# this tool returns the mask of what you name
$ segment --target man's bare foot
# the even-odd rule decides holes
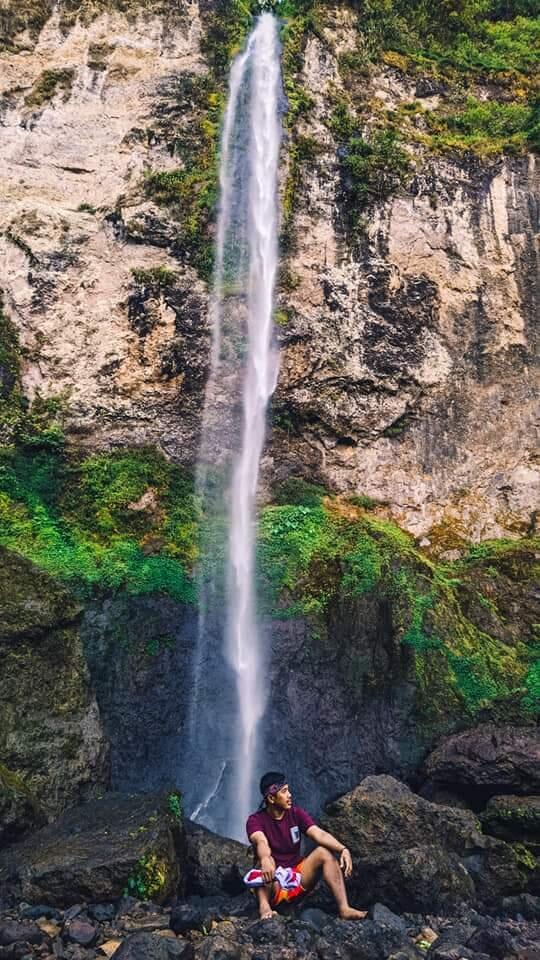
[[[366,918],[368,912],[358,910],[351,907],[348,907],[340,911],[340,918],[346,920],[362,920]]]
[[[276,912],[271,910],[271,908],[268,908],[263,910],[260,914],[260,919],[264,920],[268,919],[272,919],[275,916],[277,916]]]

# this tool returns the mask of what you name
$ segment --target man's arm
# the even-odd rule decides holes
[[[346,878],[350,877],[352,873],[352,860],[348,848],[331,834],[317,826],[313,825],[306,830],[306,835],[316,843],[337,854],[340,856],[340,865]]]
[[[274,878],[275,871],[276,867],[268,841],[265,835],[262,831],[256,831],[248,837],[253,846],[256,858],[260,864],[260,868],[263,874],[263,878],[266,883],[270,883]]]

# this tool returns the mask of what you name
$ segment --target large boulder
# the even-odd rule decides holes
[[[151,899],[159,903],[176,893],[183,891],[185,846],[183,824],[175,812],[175,805],[169,802],[171,796],[107,794],[101,799],[70,809],[58,820],[0,854],[0,893],[10,893],[30,903],[42,903],[65,906],[85,901],[108,902],[121,896],[125,890],[141,899]]]
[[[45,824],[45,816],[33,794],[19,776],[0,764],[0,849],[32,830]]]
[[[202,895],[217,895],[225,893],[233,896],[244,892],[243,876],[252,865],[252,858],[249,847],[231,839],[222,837],[191,821],[187,820],[185,824],[187,838],[186,889],[189,894]]]
[[[536,727],[522,727],[486,723],[474,728],[444,738],[425,761],[425,772],[431,781],[449,786],[454,790],[461,790],[474,796],[475,792],[480,796],[508,792],[520,794],[540,793],[540,729]]]
[[[489,801],[481,818],[484,830],[489,833],[505,840],[522,842],[530,845],[540,850],[540,796],[528,796],[505,795],[492,797]]]
[[[498,903],[503,895],[517,893],[527,888],[532,868],[510,845],[483,835],[477,819],[472,812],[431,803],[416,795],[405,785],[388,776],[366,777],[358,787],[329,805],[322,822],[324,826],[350,848],[356,866],[350,887],[356,901],[365,905],[380,899],[394,909],[447,912],[461,903]]]
[[[92,690],[79,632],[82,607],[69,591],[27,560],[0,547],[0,771],[0,847],[16,840],[36,825],[37,802],[48,819],[58,816],[62,810],[95,796],[109,781],[108,749],[95,696]]]

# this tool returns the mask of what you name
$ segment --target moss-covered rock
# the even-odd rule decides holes
[[[482,835],[479,822],[471,812],[430,803],[412,793],[409,788],[388,776],[368,777],[354,790],[330,804],[323,819],[325,827],[348,844],[358,869],[358,878],[354,882],[355,890],[363,902],[382,899],[394,908],[426,910],[448,910],[460,902],[494,904],[502,897],[527,889],[531,870],[525,869],[510,845]]]
[[[0,553],[0,608],[2,615],[0,638],[2,669],[0,676],[0,762],[9,772],[3,779],[18,787],[16,794],[26,799],[19,806],[21,819],[13,813],[10,837],[26,827],[28,819],[28,804],[34,796],[49,816],[98,790],[108,779],[107,751],[96,701],[91,689],[78,630],[81,606],[64,588],[25,559],[3,549]]]
[[[35,797],[20,777],[0,764],[0,849],[36,827],[43,825],[44,821],[44,815]]]
[[[183,889],[184,836],[181,816],[170,807],[169,796],[108,794],[98,800],[70,809],[58,820],[4,853],[0,858],[0,889],[21,895],[27,901],[65,906],[85,900],[101,902],[117,899],[125,892],[143,899],[151,899],[159,903]]]
[[[489,833],[505,840],[528,844],[535,847],[540,851],[540,796],[526,796],[505,795],[491,797],[481,818],[484,830]]]

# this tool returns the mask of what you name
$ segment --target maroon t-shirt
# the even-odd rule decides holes
[[[270,846],[276,866],[295,867],[300,861],[301,834],[305,834],[308,829],[316,823],[306,811],[299,807],[293,805],[280,820],[276,820],[264,810],[250,815],[247,821],[246,827],[248,838],[257,831],[263,832]]]

